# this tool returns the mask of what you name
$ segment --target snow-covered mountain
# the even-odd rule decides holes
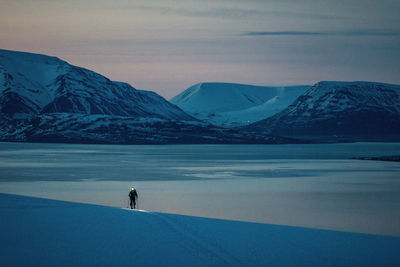
[[[99,114],[108,115],[185,120],[194,120],[190,116],[155,93],[147,91],[137,90],[128,84],[120,82],[111,81],[105,77],[92,71],[71,65],[57,58],[37,54],[0,50],[0,112],[11,118],[22,117],[33,114],[56,113]]]
[[[320,82],[310,88],[306,86],[282,87],[267,87],[219,83],[204,83],[193,86],[174,98],[169,102],[154,92],[138,90],[125,83],[112,81],[105,77],[92,71],[71,65],[66,62],[54,57],[29,53],[0,50],[0,141],[25,141],[50,142],[155,144],[176,143],[278,143],[305,142],[298,140],[327,141],[400,141],[400,86],[373,82]],[[245,125],[255,121],[259,121],[243,128],[232,128],[232,126]],[[194,116],[203,120],[199,122]],[[220,125],[229,127],[224,129]]]
[[[89,143],[106,143],[137,144],[150,143],[154,144],[177,143],[250,143],[257,142],[266,143],[287,142],[291,140],[285,138],[243,135],[236,131],[224,130],[204,122],[200,122],[154,92],[138,90],[125,83],[112,81],[105,77],[92,71],[71,65],[66,62],[55,57],[29,53],[4,50],[0,50],[0,141],[62,142]]]
[[[180,94],[171,99],[170,102],[178,106],[186,112],[199,119],[221,126],[229,127],[249,124],[264,119],[277,113],[285,108],[289,105],[300,95],[312,86],[297,86],[275,87],[257,86],[241,84],[223,83],[200,83],[190,87]]]
[[[383,141],[400,140],[400,85],[396,85],[372,82],[319,82],[302,95],[291,105],[279,113],[262,121],[252,124],[247,128],[254,131],[291,137],[332,141]]]

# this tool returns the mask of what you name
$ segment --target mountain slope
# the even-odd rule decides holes
[[[70,65],[66,62],[54,57],[29,53],[0,50],[0,112],[10,117],[43,113],[62,113],[95,114],[140,117],[151,117],[167,119],[190,120],[194,119],[172,104],[153,92],[137,90],[128,84],[119,82],[114,82],[101,75],[86,69]]]
[[[290,104],[310,86],[267,87],[241,84],[221,83],[201,83],[192,86],[170,100],[170,102],[178,106],[186,112],[199,119],[207,121],[217,125],[229,127],[248,124],[268,117],[282,110]]]
[[[291,105],[279,113],[262,121],[250,125],[248,129],[254,130],[270,134],[275,134],[290,137],[339,141],[337,140],[360,141],[377,141],[400,140],[400,86],[388,84],[371,82],[319,82],[302,95]]]

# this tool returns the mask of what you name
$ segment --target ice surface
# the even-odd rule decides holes
[[[33,266],[104,266],[129,265],[174,266],[302,266],[343,266],[398,265],[400,261],[400,238],[283,226],[229,221],[150,212],[144,212],[42,199],[0,194],[0,264],[6,266],[28,265]]]

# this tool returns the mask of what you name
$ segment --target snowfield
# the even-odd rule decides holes
[[[34,266],[92,266],[96,265],[107,266],[124,265],[177,266],[245,266],[268,265],[299,266],[327,266],[340,265],[364,266],[379,265],[400,265],[400,238],[394,237],[343,232],[274,225],[212,219],[98,206],[4,194],[0,194],[0,265],[5,266],[25,265]]]

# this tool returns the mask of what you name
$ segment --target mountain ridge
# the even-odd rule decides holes
[[[168,119],[196,120],[155,93],[148,91],[138,90],[126,83],[120,82],[114,82],[103,76],[90,70],[75,66],[57,58],[23,52],[0,50],[0,76],[1,102],[5,105],[10,107],[4,113],[11,117],[20,110],[11,109],[13,100],[19,103],[22,110],[30,110],[29,114],[42,113],[69,113],[118,115],[135,116],[156,117]],[[153,105],[158,104],[156,109]]]
[[[400,85],[360,81],[352,82],[322,81],[312,86],[267,87],[241,84],[223,83],[200,83],[189,88],[174,98],[182,105],[186,103],[186,107],[181,108],[169,102],[154,92],[139,90],[126,83],[113,81],[93,71],[72,65],[58,58],[44,55],[4,50],[0,50],[0,141],[37,142],[56,142],[132,144],[204,143],[255,144],[374,141],[400,141]],[[184,113],[186,108],[198,107],[199,112],[208,111],[199,115],[191,110],[191,114]]]
[[[99,74],[87,69],[71,65],[65,61],[52,57],[23,52],[0,50],[0,141],[35,142],[93,143],[132,144],[204,143],[277,143],[300,142],[296,140],[271,136],[249,136],[240,133],[236,130],[225,130],[205,122],[201,122],[183,111],[154,92],[138,90],[126,83],[113,81]]]
[[[351,141],[374,140],[400,140],[400,85],[372,82],[345,82],[323,81],[316,84],[289,106],[278,114],[250,125],[249,129],[266,133],[289,137],[328,140],[347,140]]]

